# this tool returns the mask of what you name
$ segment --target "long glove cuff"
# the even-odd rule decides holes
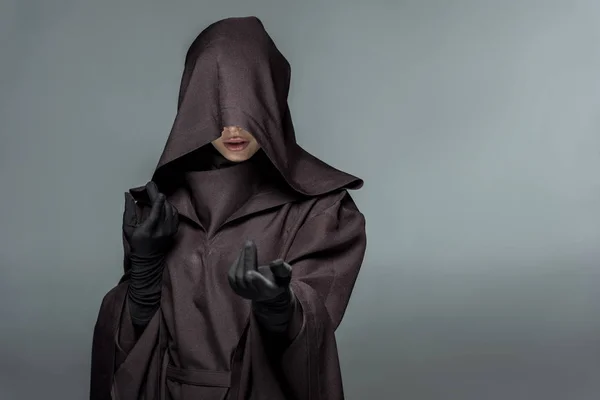
[[[132,253],[129,257],[131,264],[130,272],[131,284],[136,290],[146,290],[160,282],[164,268],[164,263],[165,255],[158,255],[151,257],[140,257]]]
[[[162,277],[164,269],[164,256],[148,257],[139,257],[135,255],[130,256],[131,263],[129,289],[128,287],[128,296],[131,319],[137,331],[142,331],[160,306],[162,283]]]

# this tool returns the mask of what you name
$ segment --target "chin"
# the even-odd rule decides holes
[[[252,157],[251,156],[251,155],[244,153],[242,153],[244,154],[228,152],[222,155],[228,160],[232,162],[242,162],[247,160]]]

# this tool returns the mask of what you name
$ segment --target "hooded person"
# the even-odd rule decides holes
[[[203,30],[188,50],[180,90],[177,115],[151,183],[127,192],[123,226],[125,254],[123,279],[103,298],[93,335],[90,400],[182,400],[203,399],[336,400],[344,398],[334,331],[340,324],[362,263],[366,247],[365,220],[347,191],[362,187],[362,180],[327,165],[297,145],[287,101],[290,82],[290,66],[256,17],[222,19]]]

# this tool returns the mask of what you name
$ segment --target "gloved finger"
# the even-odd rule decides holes
[[[178,231],[179,221],[179,215],[177,210],[174,205],[168,202],[167,202],[169,206],[169,211],[171,216],[170,218],[169,227],[169,231],[173,234],[174,234]]]
[[[137,225],[136,203],[133,197],[129,192],[125,192],[125,206],[123,216],[123,224],[126,225],[133,226]]]
[[[245,280],[245,271],[246,269],[245,264],[247,248],[248,247],[244,246],[241,251],[241,253],[236,267],[235,276],[235,282],[238,288],[242,290],[246,290],[247,286]]]
[[[280,259],[273,261],[269,266],[271,271],[276,278],[284,278],[282,279],[290,278],[291,276],[292,269],[290,265],[284,261]]]
[[[246,291],[247,289],[255,294],[260,294],[260,287],[255,283],[255,279],[253,275],[250,273],[253,271],[247,271],[245,274],[244,278],[244,282],[246,287]]]
[[[165,197],[163,193],[159,193],[157,199],[153,202],[151,210],[149,215],[143,223],[142,225],[144,229],[153,230],[156,226],[161,218],[161,214],[163,213],[164,207]]]
[[[275,292],[279,289],[276,284],[268,279],[257,271],[252,270],[247,272],[248,281],[252,282],[252,286],[254,287],[257,292],[263,295],[267,295]]]
[[[230,284],[230,285],[235,291],[237,288],[236,273],[239,265],[242,254],[242,252],[240,252],[240,253],[230,267],[228,271],[228,280]]]
[[[160,192],[159,191],[157,186],[155,182],[151,181],[149,181],[145,186],[146,191],[149,199],[152,204],[157,200]]]
[[[172,229],[173,213],[172,207],[168,201],[164,201],[164,209],[162,213],[162,218],[164,221],[164,229],[166,234],[167,234],[171,233]]]
[[[247,240],[244,246],[245,253],[244,254],[244,274],[251,270],[257,270],[257,248],[254,242],[250,240]]]
[[[173,204],[167,200],[165,201],[166,215],[170,215],[171,221],[174,221],[175,215],[177,214],[177,210]]]

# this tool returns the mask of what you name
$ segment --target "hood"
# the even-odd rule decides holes
[[[291,70],[289,63],[277,48],[260,20],[256,17],[227,18],[212,24],[200,33],[188,50],[179,93],[177,113],[170,134],[155,171],[153,179],[159,185],[173,178],[173,167],[176,161],[208,144],[219,137],[224,126],[240,126],[253,135],[273,165],[292,189],[301,194],[311,196],[319,195],[340,189],[359,189],[363,183],[361,179],[334,168],[314,157],[298,145],[287,100],[290,86]]]

